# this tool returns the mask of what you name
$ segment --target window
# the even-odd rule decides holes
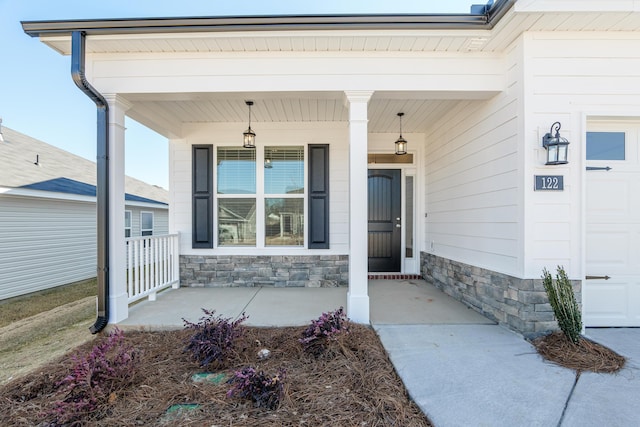
[[[252,150],[239,147],[218,147],[216,153],[216,181],[218,246],[304,246],[304,203],[305,197],[304,146],[268,146],[261,149]],[[264,177],[258,182],[257,176]]]
[[[625,132],[587,132],[586,160],[625,160]]]
[[[256,246],[256,150],[239,147],[217,147],[217,167],[216,171],[218,202],[217,212],[218,216],[218,246]]]
[[[126,210],[125,211],[124,226],[125,234],[125,238],[127,238],[131,237],[132,229],[132,223],[131,225],[132,217],[132,211]]]
[[[154,217],[153,212],[141,212],[141,236],[152,236],[153,234]]]
[[[405,232],[405,258],[413,258],[414,253],[413,246],[414,211],[414,176],[406,176],[405,193]]]
[[[302,246],[304,242],[304,151],[303,147],[266,147],[264,152],[265,156],[265,246]]]

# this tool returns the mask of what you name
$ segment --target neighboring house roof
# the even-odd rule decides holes
[[[18,188],[88,196],[96,197],[96,164],[93,162],[3,126],[2,129],[4,142],[0,142],[0,187]],[[168,204],[168,191],[160,187],[126,176],[125,181],[125,200],[131,202],[141,202],[163,204]]]

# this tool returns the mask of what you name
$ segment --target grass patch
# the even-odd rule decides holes
[[[28,294],[0,301],[0,328],[12,323],[78,300],[88,297],[97,295],[97,279],[93,278],[87,280],[78,282]]]

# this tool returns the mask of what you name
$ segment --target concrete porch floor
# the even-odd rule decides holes
[[[201,308],[212,310],[223,317],[235,319],[244,311],[248,316],[246,326],[302,326],[319,317],[322,313],[346,306],[348,288],[273,288],[269,287],[233,288],[188,288],[170,289],[158,294],[156,301],[142,301],[130,308],[128,318],[117,325],[122,328],[174,329],[183,328],[183,318],[195,322],[203,315]],[[370,312],[371,323],[379,325],[408,324],[495,324],[493,322],[445,294],[423,280],[369,280]]]

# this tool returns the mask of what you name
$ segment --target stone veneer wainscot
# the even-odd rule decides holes
[[[263,286],[286,287],[327,287],[348,286],[348,255],[279,256],[197,255],[180,255],[180,282],[182,286],[199,287],[246,287]]]
[[[541,279],[522,279],[429,254],[421,251],[421,271],[424,279],[449,295],[500,324],[518,332],[527,338],[533,338],[558,329],[556,321]],[[571,281],[577,301],[581,302],[581,280]]]

